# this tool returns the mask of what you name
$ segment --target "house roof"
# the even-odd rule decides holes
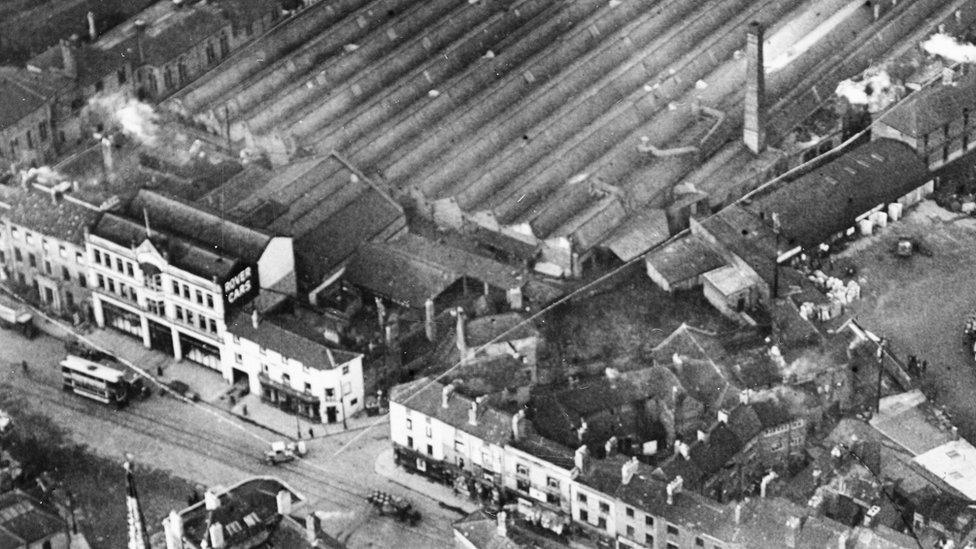
[[[135,21],[141,20],[148,24],[142,41],[143,64],[159,67],[171,61],[204,40],[215,35],[223,28],[229,25],[229,21],[216,6],[209,4],[184,2],[184,6],[178,7],[172,2],[157,2],[123,23],[105,32],[95,45],[107,50],[125,48],[135,63],[139,63],[136,57],[138,51]]]
[[[605,241],[607,247],[622,261],[629,261],[646,252],[656,245],[665,241],[670,235],[666,212],[662,209],[649,209],[639,214],[631,216],[607,237]]]
[[[569,471],[573,469],[575,465],[575,450],[544,437],[531,432],[527,435],[517,440],[511,440],[508,444],[512,447],[533,456],[543,459],[547,462],[564,470]]]
[[[672,285],[690,280],[724,265],[724,260],[696,236],[688,235],[672,241],[665,245],[650,252],[646,257],[647,267],[653,269]]]
[[[711,360],[716,357],[720,357],[726,354],[719,341],[715,338],[715,334],[690,325],[683,323],[660,343],[652,349],[652,356],[655,360],[665,364],[670,364],[675,354],[683,357],[701,360]]]
[[[96,210],[62,198],[55,201],[51,195],[36,189],[26,190],[22,187],[2,186],[0,190],[0,204],[10,205],[5,213],[11,222],[45,235],[80,246],[84,245],[85,231],[95,225],[101,214]]]
[[[244,481],[223,491],[216,491],[220,506],[211,512],[205,509],[203,500],[179,512],[182,518],[184,535],[187,539],[203,540],[210,524],[222,524],[224,532],[225,540],[228,546],[240,544],[267,529],[266,524],[277,516],[277,494],[282,491],[289,493],[293,501],[303,501],[303,497],[286,484],[272,477],[256,477]]]
[[[489,443],[500,445],[507,443],[511,437],[511,426],[512,414],[497,409],[486,402],[480,407],[476,426],[469,423],[469,412],[475,400],[456,393],[450,396],[447,409],[442,406],[442,394],[445,384],[427,377],[413,381],[395,386],[391,391],[390,401],[398,403],[410,409],[436,419]]]
[[[48,73],[55,71],[67,77],[65,73],[63,47],[70,48],[74,55],[76,68],[76,75],[72,80],[79,86],[83,87],[91,85],[109,75],[115,75],[117,70],[136,61],[135,56],[129,54],[130,49],[125,45],[108,48],[101,47],[97,44],[82,44],[74,45],[67,43],[63,46],[58,43],[28,60],[28,66],[37,68]]]
[[[914,461],[970,500],[976,500],[976,467],[972,464],[976,463],[976,447],[962,439],[950,441],[915,457]]]
[[[259,319],[258,328],[254,327],[250,314],[240,313],[228,324],[227,331],[238,337],[251,341],[262,347],[279,353],[283,356],[298,361],[306,367],[326,370],[333,369],[354,360],[359,354],[333,347],[327,343],[322,332],[316,328],[322,323],[322,317],[311,311],[296,306],[289,311],[273,313]]]
[[[67,531],[67,526],[65,522],[57,512],[46,507],[39,501],[18,489],[0,494],[0,542],[14,540],[13,545],[3,545],[3,547],[27,547],[56,533]]]
[[[540,549],[558,549],[566,546],[556,540],[535,533],[523,528],[514,521],[507,521],[506,536],[498,535],[498,519],[483,509],[476,511],[454,523],[453,528],[456,536],[462,536],[467,543],[466,547],[473,547],[477,549],[516,549],[529,547]]]
[[[907,392],[889,396],[881,399],[879,412],[869,422],[872,427],[916,456],[952,441],[953,436],[947,425],[947,421],[937,416],[935,411],[919,389]]]
[[[42,109],[46,108],[55,98],[59,90],[65,86],[65,81],[58,79],[55,75],[42,74],[27,70],[13,67],[0,66],[0,95],[3,99],[0,103],[0,130],[12,126],[24,118]]]
[[[532,322],[525,318],[521,313],[515,312],[505,313],[474,318],[468,321],[465,328],[466,332],[466,341],[469,346],[475,347],[487,344],[502,336],[501,341],[512,341],[535,337],[539,337],[539,332]]]
[[[370,291],[415,308],[422,308],[428,298],[434,298],[463,276],[486,282],[492,286],[506,290],[522,286],[522,279],[514,274],[511,267],[479,255],[416,235],[408,233],[392,241],[368,243],[361,248],[346,267],[346,279]]]
[[[783,235],[789,242],[806,247],[813,246],[825,241],[831,236],[852,226],[856,218],[879,204],[892,202],[931,179],[925,164],[910,146],[898,140],[883,138],[861,145],[835,160],[816,168],[799,178],[758,193],[747,207],[752,212],[765,215],[771,225],[771,213],[778,213]],[[791,247],[784,244],[783,250]]]
[[[754,408],[750,406],[740,405],[730,411],[728,427],[741,440],[746,441],[750,440],[759,434],[764,428]]]
[[[773,428],[792,421],[793,417],[785,406],[777,402],[768,400],[755,402],[748,404],[755,412],[758,419],[763,430]]]
[[[951,86],[939,82],[916,91],[908,101],[898,104],[881,117],[881,122],[911,137],[919,138],[936,130],[941,130],[945,125],[961,119],[965,109],[976,110],[976,72],[968,70],[962,76],[956,79]]]
[[[772,228],[751,211],[738,204],[734,204],[699,222],[702,228],[715,238],[720,244],[745,262],[765,281],[770,282],[774,279],[774,261],[777,254],[776,238]]]

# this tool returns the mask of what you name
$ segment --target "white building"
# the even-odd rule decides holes
[[[227,322],[232,313],[248,302],[280,299],[280,294],[295,292],[294,261],[291,237],[275,237],[225,220],[214,214],[151,191],[142,190],[120,210],[105,213],[86,237],[86,241],[93,312],[98,325],[112,327],[141,340],[146,347],[160,350],[218,370],[222,369],[220,354]],[[222,370],[223,377],[229,381],[235,380],[233,370]]]
[[[240,313],[228,325],[222,355],[222,371],[231,373],[230,379],[246,379],[251,393],[260,395],[262,399],[290,413],[295,413],[323,423],[341,422],[362,409],[364,404],[363,355],[330,347],[324,335],[323,318],[301,308],[293,311],[262,315],[255,309],[250,314]]]

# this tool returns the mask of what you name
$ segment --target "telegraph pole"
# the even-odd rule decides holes
[[[883,361],[886,345],[887,347],[887,339],[882,335],[877,345],[877,361],[878,371],[876,391],[876,400],[875,413],[876,415],[880,413],[880,404],[882,385]]]

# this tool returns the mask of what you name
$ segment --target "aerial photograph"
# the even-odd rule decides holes
[[[976,549],[976,0],[0,0],[0,549]]]

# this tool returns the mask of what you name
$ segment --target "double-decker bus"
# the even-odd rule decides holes
[[[63,389],[100,402],[118,407],[125,406],[128,402],[133,389],[133,384],[124,371],[102,364],[94,362],[69,354],[60,364],[62,373]]]

